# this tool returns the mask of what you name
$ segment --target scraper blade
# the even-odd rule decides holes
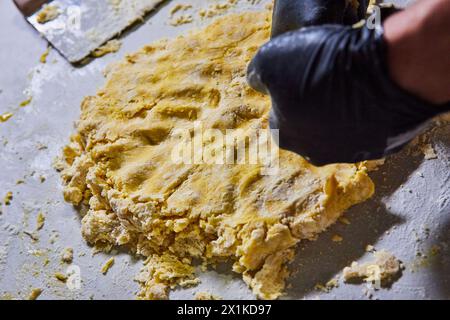
[[[130,25],[141,19],[149,12],[156,8],[156,7],[165,0],[55,0],[51,1],[39,0],[14,0],[17,6],[31,24],[68,60],[72,63],[80,62],[94,50],[115,36],[119,34]],[[45,5],[55,8],[58,12],[55,18],[45,22],[38,18]]]

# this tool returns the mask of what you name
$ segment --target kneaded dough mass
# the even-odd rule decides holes
[[[197,284],[192,261],[200,259],[208,266],[223,261],[234,261],[233,270],[242,274],[245,281],[259,298],[274,299],[282,294],[288,272],[286,265],[293,257],[295,245],[302,239],[312,239],[337,220],[346,209],[371,197],[375,189],[364,165],[335,165],[319,168],[312,166],[296,154],[280,150],[280,169],[277,175],[263,175],[261,165],[175,164],[169,155],[176,141],[173,133],[175,129],[192,127],[194,121],[201,121],[204,128],[227,129],[241,129],[247,132],[268,127],[269,98],[251,89],[246,82],[246,67],[258,48],[270,38],[270,15],[264,11],[225,16],[204,29],[169,41],[161,41],[145,47],[109,69],[106,84],[95,96],[86,98],[82,104],[82,114],[70,144],[63,149],[65,167],[62,171],[65,199],[75,205],[84,204],[88,209],[82,220],[82,234],[89,243],[106,251],[114,246],[126,246],[131,252],[147,258],[137,280],[141,285],[140,299],[167,299],[171,287]]]

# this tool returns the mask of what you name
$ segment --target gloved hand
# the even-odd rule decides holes
[[[276,16],[282,2],[297,3],[299,7],[316,2],[318,4],[324,1],[304,0],[277,0],[274,22],[276,31],[272,40],[261,48],[251,63],[248,70],[248,80],[251,86],[257,90],[271,95],[272,107],[270,120],[271,128],[279,129],[280,147],[298,153],[315,165],[324,165],[332,163],[350,163],[381,158],[398,151],[425,128],[428,120],[439,114],[450,110],[450,104],[443,106],[434,105],[410,94],[399,87],[390,79],[386,56],[387,45],[384,39],[382,29],[355,28],[345,25],[331,24],[319,26],[306,27],[299,30],[282,34],[294,25],[301,26],[310,24],[317,16],[312,18],[305,13],[297,15],[297,24],[293,19],[284,29],[279,22],[283,17]],[[321,11],[320,16],[332,21],[339,21],[344,16],[340,10],[335,13],[330,10]]]
[[[272,29],[272,38],[288,31],[297,30],[302,27],[327,24],[343,24],[352,25],[365,18],[369,0],[275,0]]]

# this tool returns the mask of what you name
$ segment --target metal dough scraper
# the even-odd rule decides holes
[[[29,23],[36,29],[68,60],[72,63],[80,62],[94,50],[115,36],[119,34],[130,25],[141,19],[149,12],[156,8],[163,0],[55,0],[51,1],[45,0],[14,0],[16,5],[26,18]]]

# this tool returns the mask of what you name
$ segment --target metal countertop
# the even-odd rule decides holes
[[[203,7],[214,1],[172,0],[163,5],[142,24],[132,28],[122,36],[123,44],[121,51],[96,60],[83,67],[76,68],[67,63],[55,50],[50,51],[46,64],[39,64],[39,57],[46,49],[47,43],[29,26],[10,1],[0,1],[0,113],[13,112],[14,116],[5,123],[0,123],[0,198],[10,191],[14,192],[10,206],[1,206],[0,223],[0,298],[26,298],[32,288],[44,288],[41,298],[52,299],[133,299],[138,286],[133,280],[142,263],[123,252],[115,252],[116,262],[105,277],[99,270],[110,255],[100,254],[94,256],[80,235],[80,217],[74,208],[63,201],[61,182],[51,164],[73,132],[73,124],[79,117],[80,103],[84,96],[92,95],[105,83],[101,72],[108,63],[121,59],[125,53],[132,52],[157,39],[171,37],[200,25],[199,21],[177,27],[168,25],[168,12],[175,3],[189,3]],[[402,276],[391,288],[372,292],[371,299],[450,299],[450,124],[433,129],[429,136],[439,158],[426,160],[411,148],[391,158],[376,172],[372,174],[377,186],[376,197],[351,209],[345,216],[351,221],[350,225],[337,224],[319,237],[318,241],[301,243],[292,269],[299,271],[290,277],[286,299],[368,299],[365,285],[343,284],[327,293],[313,289],[317,283],[324,283],[336,276],[354,260],[365,261],[372,255],[364,251],[367,244],[393,252],[407,266]],[[231,299],[254,298],[245,284],[224,266],[215,271],[200,274],[202,282],[198,287],[173,291],[171,299],[183,298],[191,299],[195,293],[205,291]],[[74,248],[74,265],[81,267],[82,289],[72,291],[52,277],[55,272],[66,272],[67,266],[60,263],[61,252],[67,247]],[[46,217],[44,228],[38,233],[39,241],[35,242],[22,232],[35,230],[37,213],[43,211]],[[242,0],[237,10],[261,7],[268,2],[263,0],[255,7]],[[19,107],[20,102],[26,100],[29,93],[34,98],[27,107]],[[331,242],[331,238],[336,233],[345,239],[340,243]]]

